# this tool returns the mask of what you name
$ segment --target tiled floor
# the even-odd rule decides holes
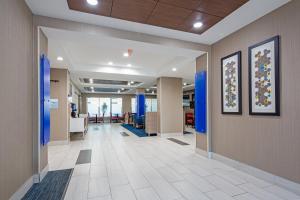
[[[85,140],[71,142],[71,145],[57,146],[53,146],[49,147],[49,162],[51,170],[70,168],[75,167],[73,175],[66,194],[65,200],[85,200],[89,199],[98,200],[209,200],[300,200],[300,197],[284,189],[266,182],[234,169],[220,162],[206,158],[194,153],[195,143],[195,135],[187,135],[177,138],[192,145],[182,146],[175,143],[164,138],[157,137],[139,138],[129,132],[117,124],[111,125],[107,124],[98,126],[91,126]],[[80,149],[92,149],[92,159],[91,164],[75,165]],[[127,132],[131,136],[125,137],[119,133],[123,131]]]

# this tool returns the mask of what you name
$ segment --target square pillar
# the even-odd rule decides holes
[[[168,137],[174,135],[183,135],[183,97],[182,82],[182,78],[165,77],[161,77],[157,79],[157,89],[158,111],[158,133],[162,136],[166,136]]]

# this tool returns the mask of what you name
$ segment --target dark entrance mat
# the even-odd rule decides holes
[[[92,150],[90,149],[86,149],[88,150],[81,150],[79,154],[78,158],[76,162],[76,166],[78,164],[82,164],[91,163],[91,158]]]
[[[41,183],[37,183],[32,186],[31,188],[22,199],[23,200],[63,200],[70,180],[73,172],[73,169],[67,169],[65,170],[49,171]]]
[[[183,145],[189,145],[189,144],[177,139],[173,138],[169,138],[167,139],[178,144]]]
[[[130,135],[125,132],[120,132],[121,135],[126,137]]]
[[[193,134],[193,133],[188,131],[184,131],[183,134]]]

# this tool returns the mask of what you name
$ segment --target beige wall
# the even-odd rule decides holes
[[[158,78],[157,84],[158,112],[158,131],[160,134],[173,133],[183,133],[183,114],[182,97],[183,93],[182,88],[182,79],[180,78],[160,77],[162,78]]]
[[[196,72],[205,71],[207,71],[207,54],[204,54],[196,59]],[[196,147],[202,150],[207,151],[207,134],[197,134],[196,137]]]
[[[68,140],[68,132],[69,114],[68,109],[69,111],[68,94],[69,90],[68,89],[68,70],[66,69],[59,69],[51,68],[51,76],[50,74],[51,80],[59,81],[57,82],[51,82],[51,99],[58,99],[58,109],[51,109],[51,113],[50,117],[51,123],[51,141],[63,141]]]
[[[271,173],[291,180],[300,183],[300,161],[299,157],[300,149],[300,89],[299,85],[300,69],[299,59],[300,51],[300,0],[295,0],[258,20],[226,38],[213,45],[212,52],[212,96],[211,100],[212,104],[212,147],[214,152],[242,162]],[[248,101],[248,47],[276,35],[280,35],[281,39],[280,51],[281,105],[281,117],[259,116],[249,116]],[[221,115],[221,91],[220,58],[239,50],[242,50],[242,64],[243,116]]]
[[[17,0],[0,0],[0,67],[1,71],[0,76],[0,97],[1,101],[0,108],[1,112],[0,121],[0,200],[9,199],[14,192],[27,180],[33,175],[33,114],[33,90],[32,86],[33,70],[33,33],[32,14],[23,1]]]

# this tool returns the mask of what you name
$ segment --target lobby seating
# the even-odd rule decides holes
[[[185,118],[185,123],[186,125],[190,125],[190,126],[194,127],[194,114],[192,113],[186,113]]]

